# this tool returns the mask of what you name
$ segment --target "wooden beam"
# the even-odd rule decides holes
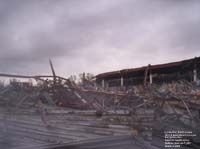
[[[150,64],[146,67],[144,77],[144,85],[148,84],[147,83],[147,79],[150,66]]]

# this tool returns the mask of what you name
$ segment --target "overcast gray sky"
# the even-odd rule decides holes
[[[200,56],[200,0],[14,0],[0,0],[0,72],[19,74],[47,74],[51,73],[48,61],[51,57],[58,75],[67,76],[84,72],[90,72],[96,74],[103,72],[135,67],[151,64],[163,63]]]

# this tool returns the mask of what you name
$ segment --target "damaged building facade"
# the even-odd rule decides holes
[[[186,80],[190,82],[194,82],[199,83],[200,73],[200,57],[194,57],[196,58],[186,60],[168,63],[163,64],[153,65],[149,64],[148,66],[141,67],[129,69],[125,69],[117,71],[103,73],[96,75],[96,83],[103,88],[113,90],[127,90],[133,87],[134,86],[141,85],[154,84],[158,84],[169,83],[180,80]]]

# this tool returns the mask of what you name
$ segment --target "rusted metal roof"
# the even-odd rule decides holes
[[[123,70],[109,72],[103,73],[96,75],[96,78],[99,79],[104,78],[119,77],[130,73],[137,72],[145,71],[145,69],[149,66],[145,66],[141,67],[128,69],[121,69]],[[175,62],[167,63],[164,64],[150,65],[150,70],[157,71],[155,70],[168,69],[178,67],[180,67],[186,64],[187,63],[197,61],[195,62],[200,63],[200,57],[194,57],[196,58],[184,60]]]

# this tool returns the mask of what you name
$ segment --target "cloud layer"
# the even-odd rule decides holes
[[[46,74],[50,73],[50,68],[47,60],[51,58],[54,64],[56,71],[59,75],[67,76],[84,72],[90,72],[95,74],[103,72],[146,65],[150,63],[153,64],[173,61],[200,56],[200,1],[196,0],[139,0],[103,0],[99,1],[89,0],[61,0],[57,1],[53,0],[20,0],[16,1],[8,0],[0,0],[0,72],[24,74]]]

